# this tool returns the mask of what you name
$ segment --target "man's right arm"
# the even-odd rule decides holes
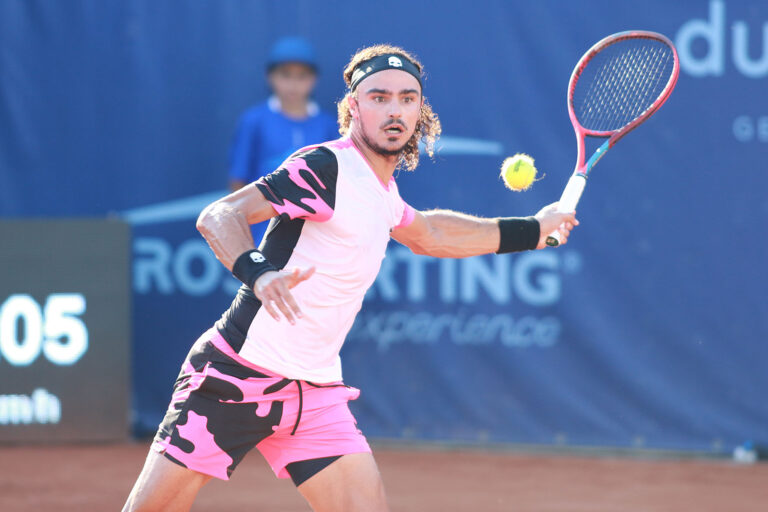
[[[277,215],[272,205],[255,185],[252,183],[207,206],[201,213],[198,218],[196,226],[222,264],[230,270],[236,259],[245,252],[255,248],[249,225],[265,221]]]
[[[287,220],[298,218],[320,222],[326,221],[333,216],[338,168],[335,154],[326,148],[318,147],[298,154],[284,163],[280,169],[236,191],[206,207],[198,218],[197,227],[219,260],[253,291],[267,311],[278,321],[282,315],[292,323],[300,314],[300,310],[289,290],[311,276],[315,268],[270,270],[265,264],[274,268],[264,257],[257,254],[249,225],[265,221],[278,215]]]
[[[231,271],[236,260],[249,251],[256,251],[249,225],[265,221],[277,215],[273,206],[253,182],[252,183],[205,207],[198,218],[196,226],[206,240],[218,259]],[[284,316],[292,325],[301,315],[301,310],[289,290],[311,276],[314,271],[313,267],[308,269],[294,269],[290,271],[266,271],[252,285],[252,290],[270,315],[277,320]]]

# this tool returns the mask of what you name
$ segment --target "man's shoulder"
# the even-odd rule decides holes
[[[335,204],[338,169],[336,155],[326,147],[319,145],[300,149],[283,162],[277,170],[257,181],[256,185],[279,214],[286,214],[292,219],[299,217],[315,221],[326,221],[332,217]],[[319,201],[305,201],[316,197]]]
[[[288,160],[303,159],[311,170],[321,170],[338,171],[338,160],[336,155],[329,147],[330,143],[313,145],[302,148],[296,151]]]

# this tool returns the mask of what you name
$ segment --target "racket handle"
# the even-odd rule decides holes
[[[573,174],[569,180],[560,199],[558,207],[558,211],[565,213],[574,212],[584,189],[586,184],[586,177],[579,174]],[[555,230],[547,236],[546,245],[554,247],[559,245],[561,241],[561,237],[559,231]]]

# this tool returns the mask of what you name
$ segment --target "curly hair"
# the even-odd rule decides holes
[[[424,98],[416,128],[413,134],[404,147],[397,166],[412,171],[417,167],[419,159],[419,141],[423,140],[426,153],[433,158],[436,143],[441,133],[441,125],[437,115],[433,110],[425,98]],[[349,89],[353,72],[360,63],[381,55],[390,54],[398,55],[411,61],[418,69],[423,78],[423,66],[414,56],[401,48],[386,44],[380,44],[362,49],[355,53],[346,67],[343,74],[345,83]],[[354,93],[348,90],[347,94],[337,103],[339,131],[343,136],[348,134],[352,118],[348,101]]]

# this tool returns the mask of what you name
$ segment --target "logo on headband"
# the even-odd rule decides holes
[[[418,67],[405,57],[391,55],[379,55],[363,62],[354,70],[350,78],[350,91],[354,91],[359,83],[368,76],[377,72],[389,69],[396,69],[404,71],[414,76],[421,86],[420,71]]]

